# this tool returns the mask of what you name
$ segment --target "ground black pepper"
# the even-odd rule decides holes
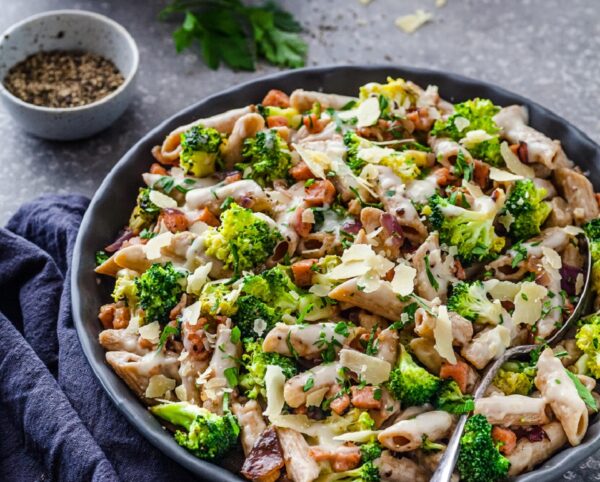
[[[9,92],[26,102],[44,107],[73,107],[85,105],[99,100],[114,91],[124,82],[124,78],[113,62],[99,55],[85,52],[69,51],[47,51],[33,54],[11,68],[3,81],[4,85]]]

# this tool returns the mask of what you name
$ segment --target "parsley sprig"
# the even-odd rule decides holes
[[[297,68],[304,65],[307,46],[299,34],[302,28],[292,15],[272,2],[268,2],[261,5],[246,5],[240,0],[175,0],[160,12],[159,19],[166,20],[173,14],[184,13],[183,24],[173,34],[175,46],[178,53],[188,48],[192,48],[199,44],[201,54],[206,64],[212,69],[217,69],[222,62],[234,69],[247,70],[255,70],[257,59],[262,58],[277,66]]]

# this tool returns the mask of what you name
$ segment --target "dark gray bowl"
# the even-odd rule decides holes
[[[74,253],[71,278],[73,315],[79,338],[85,354],[98,379],[118,408],[125,416],[151,443],[173,459],[201,477],[210,480],[239,481],[240,478],[223,468],[195,458],[176,443],[105,362],[104,350],[97,341],[100,325],[97,321],[97,308],[108,300],[107,287],[98,283],[94,270],[94,252],[109,244],[126,223],[142,181],[141,176],[151,162],[151,147],[159,144],[171,130],[180,125],[233,108],[259,102],[269,89],[276,88],[288,92],[298,88],[350,95],[356,95],[359,86],[371,81],[385,81],[387,76],[402,77],[423,85],[438,84],[441,96],[451,101],[460,101],[477,96],[491,99],[498,105],[520,104],[529,107],[531,125],[551,137],[561,141],[567,154],[589,174],[596,188],[600,188],[600,147],[573,125],[539,105],[499,87],[454,74],[421,69],[389,66],[335,66],[296,70],[281,73],[237,86],[198,102],[167,120],[150,132],[128,151],[107,176],[96,193],[82,222]],[[519,481],[548,480],[563,474],[600,448],[600,423],[594,423],[580,446],[564,450],[549,460],[536,470],[520,477]],[[231,468],[237,465],[233,456],[231,462],[222,464]]]

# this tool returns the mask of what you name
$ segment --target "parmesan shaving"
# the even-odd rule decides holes
[[[182,310],[181,319],[183,323],[187,323],[190,325],[196,325],[200,316],[201,312],[201,305],[200,301],[197,301],[191,305],[186,307]]]
[[[489,178],[494,181],[501,182],[511,182],[524,179],[523,176],[517,175],[494,167],[490,167]]]
[[[452,327],[446,305],[441,305],[438,309],[436,324],[434,329],[435,349],[441,357],[445,359],[452,364],[456,364],[456,356],[453,349],[452,342],[453,342]]]
[[[363,353],[358,351],[344,348],[339,353],[339,357],[341,365],[359,375],[361,380],[372,385],[378,385],[387,381],[389,378],[391,367],[390,363],[386,361]]]
[[[416,269],[406,264],[402,263],[394,267],[394,276],[391,282],[391,286],[394,293],[403,296],[408,296],[414,291],[414,282],[416,275]]]
[[[172,198],[159,191],[155,190],[151,190],[149,194],[149,200],[154,204],[162,209],[177,208],[177,202]]]
[[[467,132],[464,138],[461,139],[460,142],[461,145],[466,148],[470,148],[474,147],[479,144],[488,140],[492,139],[493,137],[485,131],[481,129],[475,130]]]
[[[575,284],[575,294],[578,295],[581,293],[584,285],[584,277],[582,273],[578,273]]]
[[[541,249],[543,254],[542,263],[547,265],[556,270],[559,270],[562,266],[562,260],[560,256],[554,249],[544,246],[542,246]]]
[[[185,387],[183,384],[178,386],[175,389],[175,394],[179,401],[187,401],[187,392]]]
[[[176,381],[161,374],[155,375],[150,378],[148,386],[145,392],[145,396],[148,398],[158,398],[164,396],[167,391],[174,389],[176,385]]]
[[[160,326],[157,320],[150,323],[139,328],[139,335],[143,338],[155,344],[159,343],[160,333]]]
[[[514,321],[520,324],[533,325],[540,319],[542,311],[542,300],[547,296],[548,289],[534,282],[524,282],[520,290],[515,297],[514,302],[515,308],[512,316]]]
[[[304,209],[302,213],[302,222],[305,223],[314,224],[315,222],[315,218],[314,213],[312,209]]]
[[[510,301],[512,302],[517,294],[521,290],[521,285],[513,282],[507,281],[502,281],[495,279],[491,279],[483,282],[485,290],[495,299],[501,301]]]
[[[459,132],[461,132],[465,129],[470,125],[470,121],[464,117],[459,116],[454,119],[454,124]],[[469,132],[468,131],[467,136],[471,133]]]
[[[440,8],[446,5],[447,0],[436,0],[435,4],[437,8]]]
[[[187,283],[186,292],[194,294],[199,295],[202,288],[208,280],[208,276],[212,268],[212,262],[210,262],[205,265],[200,266],[194,270],[194,272],[187,277]]]
[[[146,256],[147,260],[153,260],[157,259],[161,257],[161,248],[168,246],[171,242],[173,235],[169,230],[152,238],[144,245],[144,249]]]
[[[278,417],[282,412],[285,402],[283,392],[286,378],[281,367],[273,365],[268,365],[266,371],[264,381],[265,379],[267,406],[263,414],[269,418],[273,423],[273,418]]]
[[[397,18],[395,22],[396,26],[401,29],[405,32],[410,34],[414,32],[426,23],[431,20],[433,16],[432,14],[421,9],[417,9],[415,13],[403,16]]]
[[[575,226],[569,225],[562,228],[565,233],[571,236],[576,236],[583,233],[583,229],[580,228]]]
[[[325,179],[327,175],[325,171],[329,169],[331,164],[331,160],[327,154],[323,152],[309,149],[300,146],[296,144],[293,144],[293,148],[298,152],[302,159],[307,165],[314,176],[318,178]]]
[[[260,337],[262,336],[265,331],[267,327],[267,323],[264,319],[258,318],[254,321],[253,327],[253,331]]]
[[[371,126],[376,123],[380,116],[380,112],[379,101],[377,97],[369,97],[361,103],[357,109],[357,124],[356,124],[358,128]]]
[[[326,393],[329,391],[329,387],[323,387],[319,389],[308,394],[306,398],[306,406],[309,407],[313,406],[318,407],[320,406]]]
[[[519,159],[516,154],[513,153],[506,142],[502,142],[500,147],[500,151],[503,158],[509,170],[515,174],[520,175],[526,178],[534,178],[535,174],[534,170],[530,167],[522,163]]]
[[[360,431],[350,432],[339,435],[333,437],[333,440],[337,441],[348,442],[362,443],[366,443],[370,441],[380,433],[380,431],[372,430],[362,430]]]

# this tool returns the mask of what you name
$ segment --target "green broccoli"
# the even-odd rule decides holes
[[[380,480],[379,468],[371,461],[369,461],[352,470],[341,472],[325,474],[316,479],[316,482],[379,482]]]
[[[452,293],[447,304],[449,310],[459,314],[472,322],[485,323],[496,325],[502,322],[502,307],[499,302],[493,302],[488,298],[487,293],[481,281],[474,281],[472,282],[459,282],[453,286]]]
[[[590,253],[592,261],[592,274],[591,278],[592,288],[597,297],[600,295],[600,218],[587,222],[583,227],[585,234],[587,235],[590,247]]]
[[[274,106],[265,106],[259,104],[257,107],[259,114],[265,118],[265,120],[269,117],[274,116],[283,117],[287,120],[288,126],[294,129],[298,129],[302,123],[302,116],[295,108],[289,107],[286,108]]]
[[[494,378],[492,383],[506,395],[517,394],[528,396],[534,388],[534,380],[536,373],[536,366],[529,363],[515,361],[511,361],[503,364]]]
[[[505,238],[498,236],[495,231],[494,226],[496,211],[488,208],[477,210],[472,210],[452,204],[452,197],[448,198],[441,197],[438,193],[429,198],[429,219],[434,228],[439,231],[440,241],[450,246],[456,246],[458,250],[458,257],[465,263],[470,263],[474,261],[481,261],[491,258],[500,252],[505,244]],[[490,203],[481,203],[486,205]]]
[[[396,399],[401,401],[403,407],[414,406],[419,406],[429,402],[434,396],[439,389],[441,381],[438,377],[430,373],[424,368],[417,364],[403,346],[401,346],[401,351],[396,365],[391,372],[388,384],[389,390]]]
[[[243,295],[238,298],[237,303],[237,312],[234,317],[234,321],[240,330],[243,337],[255,339],[253,338],[261,337],[272,329],[277,322],[281,321],[281,315],[279,311],[265,303],[258,298],[252,295]],[[264,326],[257,324],[257,320],[263,320]]]
[[[445,379],[442,383],[438,392],[435,396],[433,402],[434,406],[439,410],[443,410],[449,413],[458,414],[468,413],[474,409],[474,402],[471,395],[462,393],[456,381],[449,379]]]
[[[228,412],[220,416],[196,405],[186,402],[162,404],[150,407],[150,411],[155,415],[177,426],[183,427],[185,431],[178,430],[174,437],[177,443],[188,450],[197,457],[207,460],[214,460],[223,456],[236,445],[240,429],[237,419],[232,414]]]
[[[279,135],[275,129],[258,132],[255,138],[249,138],[245,140],[242,152],[244,162],[236,164],[236,168],[244,171],[244,177],[248,177],[254,180],[263,187],[271,184],[276,179],[285,179],[291,166],[291,157],[290,152],[286,143]]]
[[[238,308],[235,301],[235,296],[233,296],[230,285],[222,283],[207,283],[203,288],[199,296],[200,308],[202,314],[231,316],[237,312]]]
[[[241,359],[243,367],[245,371],[240,378],[240,385],[245,391],[245,395],[251,399],[255,399],[260,395],[266,399],[266,392],[264,379],[268,365],[275,365],[281,367],[284,375],[288,379],[296,375],[298,370],[293,359],[276,353],[265,353],[262,349],[262,342],[249,339],[244,339],[244,352]]]
[[[506,476],[510,467],[510,463],[508,459],[501,455],[496,444],[491,436],[492,426],[483,415],[478,414],[472,417],[468,420],[465,426],[465,430],[460,441],[460,450],[457,465],[460,475],[462,481],[469,482],[490,482],[502,479]]]
[[[181,144],[182,150],[180,156],[180,165],[186,174],[192,175],[198,177],[205,177],[215,172],[215,164],[220,155],[220,151],[223,140],[221,134],[216,129],[197,125],[192,127],[188,130],[181,134]]]
[[[137,195],[136,205],[131,214],[129,221],[129,227],[134,234],[138,234],[144,229],[149,229],[157,219],[160,213],[160,208],[153,203],[150,199],[151,188],[140,188],[138,196]]]
[[[448,137],[456,141],[466,138],[468,132],[483,130],[492,138],[479,142],[465,143],[465,146],[474,157],[485,161],[494,166],[499,166],[504,162],[500,152],[500,140],[498,134],[500,130],[493,119],[500,109],[489,100],[476,98],[454,105],[455,111],[447,120],[437,120],[431,132],[431,136],[442,137]]]
[[[373,441],[360,445],[361,459],[363,463],[370,462],[380,457],[382,452],[382,447],[377,441]]]
[[[251,210],[240,206],[233,202],[221,215],[221,225],[217,228],[211,228],[205,235],[206,254],[216,257],[238,273],[244,270],[251,269],[264,262],[272,254],[277,243],[282,237],[278,230],[272,227],[264,220]]]
[[[136,307],[138,303],[137,288],[135,282],[136,277],[134,272],[130,270],[121,270],[116,279],[112,295],[115,302],[122,300],[126,300],[128,308],[132,308]]]
[[[585,366],[592,376],[596,378],[600,378],[600,314],[596,313],[583,318],[580,322],[580,326],[575,336],[577,346],[587,357]]]
[[[510,223],[508,230],[512,238],[516,240],[523,240],[528,239],[540,233],[540,229],[552,209],[549,204],[543,200],[547,193],[545,189],[536,187],[535,183],[531,179],[517,180],[505,203],[504,212],[509,215]]]
[[[157,320],[161,323],[166,323],[169,319],[170,311],[176,306],[180,299],[183,292],[183,288],[182,283],[185,279],[185,275],[181,272],[176,270],[171,262],[167,262],[164,266],[160,264],[154,264],[146,271],[134,281],[140,306],[144,309],[146,319],[148,323]]]
[[[95,265],[98,266],[102,265],[102,264],[110,258],[109,254],[103,250],[100,250],[95,252]]]

